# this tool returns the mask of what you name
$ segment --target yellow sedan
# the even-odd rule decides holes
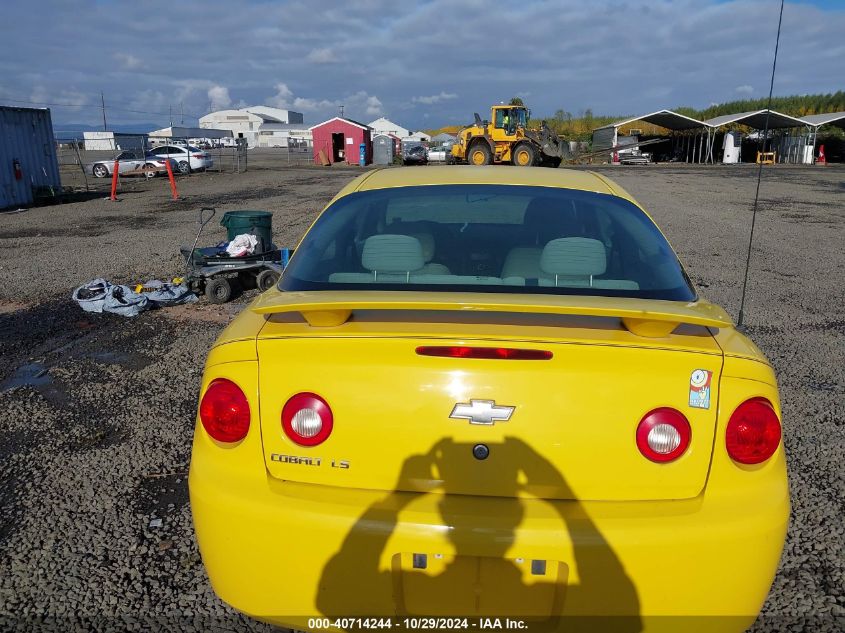
[[[511,622],[537,629],[648,631],[742,631],[755,619],[771,585],[785,538],[789,502],[776,379],[759,348],[734,328],[725,311],[700,297],[662,233],[628,193],[603,176],[589,172],[488,167],[433,167],[371,171],[346,186],[322,212],[300,242],[277,288],[264,293],[225,330],[209,353],[203,378],[189,480],[191,503],[199,547],[213,587],[222,600],[254,618],[301,629],[440,626],[465,629]]]

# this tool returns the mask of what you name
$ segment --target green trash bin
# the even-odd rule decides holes
[[[227,238],[230,242],[238,235],[247,233],[255,235],[259,241],[255,252],[265,252],[273,249],[272,240],[272,212],[253,210],[237,210],[225,212],[219,223],[227,229]]]

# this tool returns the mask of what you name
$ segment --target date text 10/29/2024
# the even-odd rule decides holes
[[[528,630],[528,625],[523,619],[492,617],[468,618],[429,617],[372,618],[355,617],[353,618],[311,618],[308,622],[308,628],[312,630],[337,629],[353,630],[374,629],[442,630]]]

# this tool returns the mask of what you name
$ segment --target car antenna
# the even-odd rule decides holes
[[[744,310],[754,232],[755,227],[763,165],[763,161],[761,159],[759,162],[755,196],[753,206],[751,227],[750,230],[740,307],[738,316],[737,327],[742,329],[744,322]],[[767,105],[764,127],[763,142],[765,151],[765,143],[768,137],[769,125],[769,120],[772,102],[773,88],[781,29],[784,4],[784,0],[781,0],[780,10],[771,76],[770,89]]]

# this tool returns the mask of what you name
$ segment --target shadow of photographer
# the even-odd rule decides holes
[[[481,462],[473,456],[473,445],[442,439],[424,455],[414,455],[404,462],[395,490],[363,512],[323,571],[316,600],[320,613],[329,616],[430,616],[519,618],[531,623],[531,629],[629,632],[642,631],[637,593],[615,553],[577,500],[561,474],[532,448],[517,438],[505,438],[503,442],[488,444],[490,458]],[[466,495],[467,482],[482,485],[489,479],[496,496]],[[387,552],[388,542],[398,530],[397,552]],[[533,521],[530,527],[522,526],[530,503]],[[549,500],[536,499],[536,490],[548,491]],[[419,544],[405,552],[403,543]],[[533,537],[542,540],[543,545],[532,543]]]

